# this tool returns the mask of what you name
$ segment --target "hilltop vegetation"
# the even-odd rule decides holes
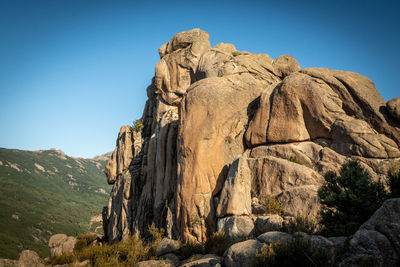
[[[0,148],[0,254],[0,258],[17,258],[20,251],[27,249],[35,250],[42,256],[48,256],[47,242],[50,236],[56,233],[64,233],[70,235],[75,235],[88,231],[91,217],[99,214],[107,202],[110,189],[106,181],[103,171],[108,157],[97,157],[93,159],[85,159],[68,157],[63,152],[54,150],[32,151],[13,150]]]

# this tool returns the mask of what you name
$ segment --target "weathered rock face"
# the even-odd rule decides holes
[[[157,91],[168,104],[178,104],[188,88],[195,80],[195,75],[200,57],[203,53],[210,49],[209,36],[207,33],[198,29],[195,29],[190,31],[178,33],[167,43],[162,46],[159,50],[161,60],[156,64],[155,75],[155,86],[157,87]]]
[[[264,214],[262,204],[265,198],[275,197],[282,203],[284,215],[309,214],[316,217],[319,207],[317,191],[323,182],[323,174],[329,170],[338,171],[343,163],[350,158],[357,158],[374,179],[384,178],[390,166],[400,161],[400,142],[399,123],[396,118],[396,101],[385,102],[369,79],[356,73],[317,68],[301,69],[294,57],[283,55],[274,60],[266,54],[254,54],[239,51],[231,44],[220,43],[214,47],[210,46],[206,32],[197,29],[177,34],[159,49],[160,59],[156,66],[154,79],[147,89],[148,98],[142,118],[144,129],[136,133],[128,126],[122,127],[117,142],[117,146],[106,168],[107,180],[114,184],[109,204],[103,213],[105,232],[110,244],[132,234],[146,235],[148,226],[152,223],[165,229],[168,237],[185,241],[202,241],[219,228],[231,233],[233,237],[244,231],[250,235],[254,234],[253,228],[261,223],[255,218]],[[253,224],[238,234],[235,229],[241,222],[249,219]]]

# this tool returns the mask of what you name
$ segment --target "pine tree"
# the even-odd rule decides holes
[[[388,195],[382,183],[372,181],[368,173],[361,168],[360,164],[356,161],[352,160],[345,163],[342,167],[338,176],[333,172],[327,172],[324,177],[325,182],[318,192],[321,203],[323,207],[321,213],[323,228],[323,234],[330,236],[345,236],[353,234],[359,227],[364,222],[380,207]]]

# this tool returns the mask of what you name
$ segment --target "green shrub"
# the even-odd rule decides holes
[[[196,214],[193,214],[191,219],[192,219],[191,221],[193,225],[201,225],[202,220],[200,216]]]
[[[352,160],[345,163],[340,170],[340,177],[333,172],[327,172],[324,177],[325,182],[318,192],[320,201],[323,206],[321,213],[323,229],[322,233],[329,236],[345,236],[353,234],[359,227],[366,220],[381,206],[383,202],[388,196],[382,183],[372,181],[368,173],[362,169],[357,161]]]
[[[144,127],[143,122],[143,120],[141,119],[139,119],[133,122],[133,124],[132,129],[136,132],[141,132]]]
[[[264,209],[266,214],[275,214],[282,215],[283,213],[283,209],[280,202],[279,201],[276,197],[267,197],[267,198],[263,200],[261,204],[263,205]]]
[[[237,51],[233,51],[232,54],[232,56],[236,57],[237,56],[241,54],[241,52]]]
[[[287,159],[288,161],[302,165],[304,165],[304,164],[299,158],[295,156],[292,156]]]
[[[388,180],[392,198],[396,198],[400,197],[400,169],[394,168],[393,168],[389,170],[388,175]]]
[[[310,241],[304,239],[300,237],[295,237],[292,241],[282,242],[283,243],[278,242],[274,244],[264,244],[260,251],[256,253],[256,266],[282,267],[291,266],[301,267],[306,266],[314,267],[319,266],[333,266],[329,253],[325,250],[321,248],[312,248],[310,245]]]

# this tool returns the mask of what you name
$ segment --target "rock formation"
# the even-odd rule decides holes
[[[398,99],[386,103],[376,89],[372,81],[358,73],[318,68],[302,69],[292,56],[283,55],[274,60],[266,54],[255,54],[237,51],[233,45],[221,43],[211,48],[208,34],[198,29],[179,33],[159,49],[160,59],[156,66],[154,79],[147,89],[148,98],[142,117],[143,129],[137,132],[129,126],[123,126],[118,136],[117,145],[106,168],[108,182],[114,184],[108,207],[103,211],[105,232],[110,243],[120,240],[129,235],[136,234],[145,236],[149,225],[154,222],[157,227],[165,228],[167,237],[184,241],[204,241],[219,228],[236,235],[233,228],[241,224],[246,225],[245,235],[253,235],[255,226],[260,224],[264,215],[260,214],[260,206],[267,197],[276,197],[282,204],[285,216],[294,216],[299,213],[317,216],[319,205],[316,192],[323,182],[323,175],[327,170],[337,171],[347,159],[358,159],[374,179],[384,179],[389,168],[400,162],[400,124]]]
[[[68,236],[64,234],[56,234],[50,237],[48,245],[50,249],[50,255],[51,257],[55,257],[68,253],[72,253],[76,242],[76,238],[71,236]]]

